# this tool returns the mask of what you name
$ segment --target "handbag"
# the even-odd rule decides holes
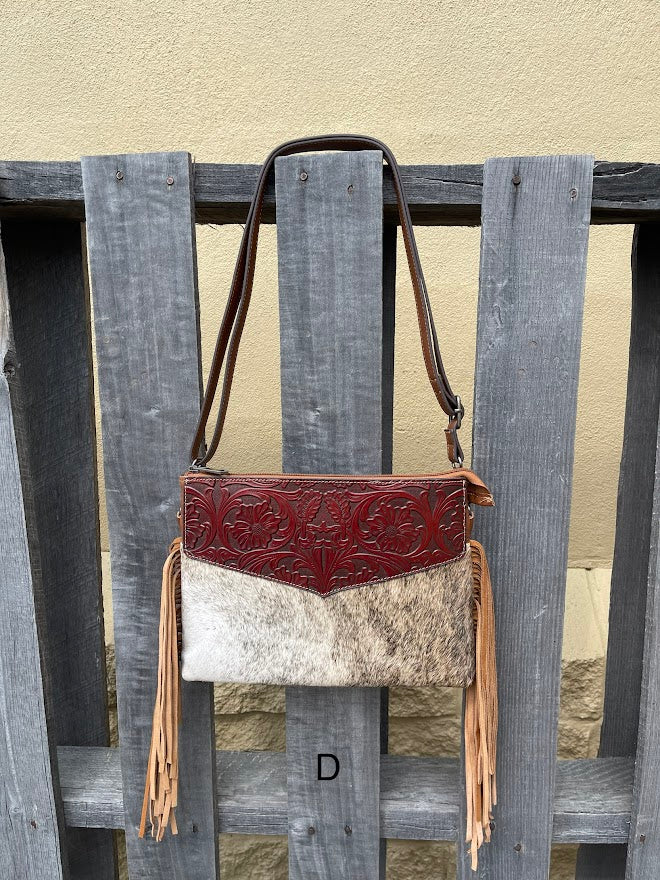
[[[153,834],[160,841],[168,827],[176,834],[175,810],[178,794],[178,726],[180,719],[180,676],[186,680],[321,686],[441,685],[466,688],[464,715],[467,834],[474,870],[482,841],[490,839],[490,823],[496,798],[497,694],[493,597],[483,546],[471,539],[472,505],[493,506],[490,490],[465,466],[457,433],[465,411],[459,397],[452,392],[444,369],[398,165],[387,146],[367,136],[339,135],[290,141],[273,150],[262,167],[249,211],[191,450],[191,465],[181,477],[180,536],[172,543],[163,571],[160,614],[158,680],[140,833],[144,837],[148,816]],[[426,371],[437,400],[450,420],[445,432],[450,471],[429,475],[233,474],[207,466],[218,447],[225,420],[238,349],[251,297],[260,220],[267,178],[277,157],[307,151],[380,149],[391,170],[413,289]],[[205,445],[205,431],[224,365],[224,374],[216,423],[210,444]]]

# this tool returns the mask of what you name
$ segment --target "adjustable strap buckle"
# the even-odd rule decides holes
[[[456,394],[456,404],[449,418],[449,422],[448,426],[445,430],[448,456],[453,468],[461,468],[463,465],[463,455],[457,433],[461,426],[463,417],[465,412],[460,396]]]
[[[460,429],[462,423],[462,419],[465,413],[464,407],[462,403],[460,395],[456,395],[456,406],[453,412],[453,417],[456,421],[454,426],[456,430]]]

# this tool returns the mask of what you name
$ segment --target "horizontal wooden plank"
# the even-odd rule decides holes
[[[84,202],[82,180],[82,171],[80,162],[0,161],[0,209],[3,215],[18,216],[33,214],[53,214],[80,220],[84,218]]]
[[[387,838],[433,840],[456,840],[459,818],[459,801],[463,790],[460,784],[458,760],[443,758],[414,758],[384,754],[381,759],[381,835]]]
[[[402,165],[402,173],[414,223],[421,225],[478,225],[480,221],[483,175],[483,165]],[[80,162],[0,161],[0,215],[52,214],[82,220],[84,215]],[[592,224],[633,223],[660,219],[660,164],[600,161],[595,163],[591,220]],[[197,221],[203,223],[244,223],[260,166],[252,164],[221,164],[199,163],[194,166],[194,186]],[[383,193],[387,213],[394,213],[395,199],[390,176],[386,169]],[[265,222],[274,222],[274,187],[272,183],[267,192],[263,217]]]
[[[58,763],[66,823],[70,827],[83,827],[120,829],[124,827],[124,819],[122,777],[119,749],[99,747],[58,747]]]
[[[419,758],[388,755],[381,758],[381,835],[386,838],[429,840],[455,840],[457,836],[460,794],[458,760],[442,758]],[[553,843],[626,843],[629,829],[634,765],[633,758],[558,761],[554,814]],[[218,825],[221,832],[248,834],[287,835],[286,758],[283,752],[217,752]],[[58,753],[60,781],[67,824],[74,827],[121,828],[124,819],[119,749],[60,747]]]
[[[286,754],[282,752],[216,752],[218,781],[217,785],[218,823],[220,831],[235,833],[288,835]]]
[[[603,758],[599,759],[558,761],[554,806],[553,843],[626,843],[629,834],[634,764],[634,760],[625,758]]]

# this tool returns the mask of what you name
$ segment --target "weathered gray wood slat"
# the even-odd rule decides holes
[[[489,556],[495,592],[497,623],[497,656],[500,679],[500,728],[495,842],[480,851],[480,876],[505,879],[548,880],[555,777],[560,664],[577,391],[593,161],[588,155],[532,158],[492,159],[485,163],[474,412],[473,467],[494,492],[497,507],[478,516],[475,536],[483,541]],[[473,877],[462,846],[458,876]]]
[[[624,438],[619,481],[616,532],[611,587],[604,710],[599,753],[601,757],[632,757],[636,754],[647,607],[647,595],[654,496],[658,413],[660,409],[660,317],[658,289],[648,268],[660,246],[660,237],[657,223],[641,226],[637,233],[633,257],[632,311]],[[623,880],[626,868],[625,846],[615,854],[611,848],[583,847],[578,855],[577,880]],[[640,253],[643,261],[640,267],[638,258]]]
[[[554,843],[579,843],[584,841],[613,844],[628,841],[634,765],[633,759],[618,758],[600,759],[563,760],[557,762],[554,801],[554,811],[552,839]]]
[[[67,828],[100,828],[123,829],[125,824],[120,749],[95,747],[58,747],[58,760],[59,779]]]
[[[319,156],[304,155],[281,158],[276,163],[280,308],[283,443],[284,472],[379,473],[392,454],[383,444],[383,379],[384,349],[392,344],[392,336],[383,332],[383,283],[382,155],[375,151]],[[291,878],[347,878],[380,876],[379,837],[380,691],[376,689],[289,688],[287,692],[287,764],[289,825],[289,870]],[[336,754],[342,767],[335,781],[317,781],[317,753]]]
[[[382,837],[392,839],[457,840],[461,791],[458,760],[442,758],[423,758],[383,755],[381,759],[380,810]],[[626,843],[630,822],[634,759],[613,759],[558,761],[554,804],[553,843],[599,842]],[[216,758],[218,778],[217,793],[218,827],[219,832],[267,835],[287,834],[286,754],[271,752],[218,752]],[[66,748],[58,749],[60,778],[66,818],[69,826],[123,828],[123,806],[120,759],[118,749]]]
[[[286,754],[282,752],[218,752],[216,760],[218,768],[218,786],[217,791],[219,828],[221,832],[259,834],[288,835],[287,784],[287,765]]]
[[[182,153],[89,157],[82,160],[86,208],[89,259],[94,307],[112,573],[119,723],[129,870],[132,877],[206,879],[216,876],[212,686],[184,683],[180,754],[180,782],[179,835],[160,842],[137,839],[156,683],[161,569],[170,540],[177,534],[176,512],[179,505],[179,475],[188,465],[188,447],[199,410],[201,389],[195,244],[189,155]]]
[[[630,835],[625,880],[656,880],[660,864],[660,730],[657,722],[660,709],[660,412],[658,398],[654,401],[645,401],[649,406],[637,414],[638,419],[647,420],[656,431],[654,476],[648,475],[647,479],[654,486],[650,521],[643,531],[649,538],[649,552],[642,555],[647,559],[647,595],[639,725]],[[636,297],[655,306],[646,334],[646,343],[657,356],[642,380],[646,383],[655,382],[655,391],[659,394],[660,378],[660,247],[660,224],[650,224],[636,230],[633,252],[633,286]]]
[[[3,369],[0,381],[0,560],[0,728],[0,877],[30,880],[69,878],[64,837],[64,824],[53,732],[49,727],[40,653],[39,630],[43,628],[41,574],[33,540],[28,538],[28,524],[35,522],[29,462],[25,452],[27,440],[21,365],[16,356],[11,325],[10,307],[4,259],[0,239],[0,353]]]
[[[46,162],[0,161],[0,215],[24,215],[28,213],[46,213],[79,220],[85,219],[80,163],[74,162]],[[483,165],[408,165],[401,168],[414,222],[424,225],[479,225],[483,180]],[[595,163],[591,223],[632,223],[658,219],[660,214],[660,164],[600,161]],[[228,223],[245,222],[260,166],[252,164],[196,163],[194,167],[197,222]],[[394,215],[395,198],[390,176],[385,170],[384,201],[388,214]],[[263,222],[274,222],[274,188],[272,184],[266,195]]]
[[[3,222],[3,238],[16,362],[20,365],[22,401],[27,441],[24,453],[28,460],[32,486],[34,542],[43,584],[43,610],[42,645],[49,685],[53,737],[59,746],[108,746],[109,738],[102,603],[95,432],[89,302],[85,287],[80,223],[65,221],[8,221]],[[113,835],[108,832],[67,829],[67,851],[71,875],[75,880],[115,878],[116,864]]]
[[[411,758],[399,756],[384,756],[381,777],[381,812],[382,834],[388,838],[436,840],[461,840],[463,825],[459,820],[463,797],[458,761],[452,759]],[[574,843],[587,840],[598,841],[626,841],[628,837],[633,771],[633,762],[627,759],[561,761],[557,762],[553,815],[552,841],[556,843]]]

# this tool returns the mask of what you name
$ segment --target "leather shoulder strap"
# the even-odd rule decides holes
[[[373,138],[359,135],[329,135],[289,141],[272,150],[261,168],[244,230],[228,299],[216,344],[199,420],[191,449],[193,466],[202,467],[211,459],[217,449],[224,425],[238,351],[252,292],[260,222],[267,180],[277,158],[296,153],[330,150],[380,150],[392,172],[399,216],[412,283],[425,366],[433,390],[440,405],[450,419],[446,434],[448,457],[453,464],[462,464],[462,453],[457,434],[463,415],[463,407],[459,397],[452,392],[443,365],[408,206],[405,198],[399,168],[388,146]],[[208,448],[204,447],[204,434],[224,363],[225,368],[219,408],[214,433]]]

